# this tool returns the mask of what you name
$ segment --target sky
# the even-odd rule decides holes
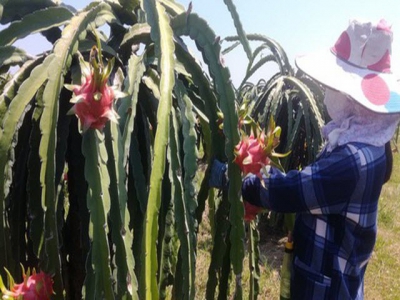
[[[236,7],[244,29],[246,33],[258,33],[274,39],[282,46],[294,67],[294,59],[298,55],[332,47],[342,32],[346,29],[350,19],[368,20],[376,22],[383,18],[391,24],[394,38],[392,48],[392,71],[400,75],[400,0],[273,0],[232,0]],[[229,12],[223,0],[174,0],[187,8],[190,1],[193,6],[192,12],[197,14],[208,22],[218,36],[222,39],[227,36],[236,35],[236,30]],[[224,56],[225,63],[229,67],[233,82],[236,86],[244,76],[248,61],[246,56],[240,47]],[[80,9],[87,5],[91,0],[65,0],[61,2]],[[271,66],[266,64],[253,80],[255,82],[260,78],[268,76]],[[222,49],[230,44],[222,42]],[[251,45],[253,51],[256,45]]]

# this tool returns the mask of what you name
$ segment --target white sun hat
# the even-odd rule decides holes
[[[334,46],[330,49],[297,57],[296,62],[297,67],[316,80],[326,86],[344,93],[348,95],[366,108],[379,113],[400,113],[400,84],[395,75],[391,73],[390,67],[391,51],[391,46],[393,37],[391,29],[385,20],[381,20],[377,25],[370,22],[363,22],[355,20],[351,20],[347,29],[342,33]]]

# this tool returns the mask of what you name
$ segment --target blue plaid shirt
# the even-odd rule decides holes
[[[278,212],[297,212],[293,235],[295,248],[292,271],[291,290],[292,299],[318,300],[327,299],[343,300],[352,299],[363,299],[363,279],[367,264],[373,250],[376,238],[378,201],[383,183],[386,166],[386,159],[384,147],[376,147],[359,143],[352,143],[335,148],[331,153],[323,152],[316,162],[301,171],[290,171],[286,175],[274,169],[269,178],[265,180],[267,189],[260,188],[260,198],[262,206]]]

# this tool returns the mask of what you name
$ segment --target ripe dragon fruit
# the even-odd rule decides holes
[[[51,295],[53,294],[53,282],[51,276],[43,272],[36,273],[34,269],[31,276],[29,273],[29,269],[27,275],[23,270],[23,276],[24,280],[21,284],[16,284],[9,273],[9,279],[11,287],[9,291],[6,289],[0,277],[1,298],[4,300],[7,299],[39,300],[44,300],[51,299]]]
[[[266,134],[254,121],[244,113],[239,120],[239,127],[249,123],[252,127],[252,133],[249,137],[242,130],[242,137],[239,143],[235,147],[235,158],[234,162],[238,165],[242,172],[242,175],[245,176],[250,173],[255,175],[260,178],[261,185],[265,186],[262,174],[268,175],[267,167],[271,165],[282,169],[278,159],[280,157],[284,157],[289,154],[280,154],[273,151],[279,144],[279,140],[281,132],[281,128],[275,124],[274,120],[271,118],[267,132]],[[252,205],[245,201],[244,204],[245,213],[243,221],[250,222],[256,217],[256,215],[264,210],[263,208]]]
[[[65,87],[73,91],[74,96],[70,102],[75,104],[74,105],[67,114],[75,114],[79,119],[84,133],[89,128],[102,130],[108,120],[118,122],[118,115],[113,108],[114,100],[122,95],[122,93],[116,90],[116,88],[109,86],[107,82],[114,65],[114,59],[109,60],[107,66],[104,68],[101,55],[101,49],[99,49],[94,45],[90,54],[90,63],[86,63],[81,56],[80,59],[82,74],[82,85],[65,85]]]
[[[244,201],[244,208],[245,212],[244,219],[245,222],[249,222],[253,221],[256,217],[258,213],[262,212],[265,210],[264,208],[253,205],[248,202]]]
[[[262,137],[256,138],[253,136],[248,137],[244,137],[240,142],[235,148],[236,152],[236,156],[235,161],[238,164],[244,175],[252,173],[261,177],[261,173],[260,172],[263,167],[269,164],[270,160],[265,150],[264,141]]]
[[[254,130],[257,134],[252,133],[249,137],[243,133],[240,142],[235,147],[235,162],[240,168],[244,176],[250,173],[257,175],[261,179],[262,177],[261,172],[266,172],[265,167],[268,166],[273,165],[281,169],[281,167],[277,158],[286,156],[290,153],[280,154],[273,151],[279,144],[279,139],[281,131],[280,127],[276,125],[273,119],[271,118],[267,133],[263,130],[261,131],[258,126]]]

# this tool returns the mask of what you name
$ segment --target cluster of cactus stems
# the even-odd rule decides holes
[[[5,268],[17,282],[24,280],[20,265],[51,275],[53,286],[52,299],[195,299],[197,235],[199,225],[205,217],[205,205],[210,207],[212,249],[207,281],[206,299],[244,298],[243,287],[250,284],[250,299],[257,299],[259,274],[258,231],[253,227],[249,232],[249,242],[251,279],[249,283],[242,280],[246,236],[243,204],[240,196],[241,176],[239,167],[234,163],[234,151],[239,139],[237,103],[250,89],[243,83],[238,91],[231,84],[229,69],[222,63],[221,41],[203,18],[172,0],[117,0],[95,1],[80,11],[53,0],[8,0],[0,3],[0,23],[6,25],[0,32],[0,71],[2,75],[0,102],[0,263],[0,274],[6,287],[10,285]],[[262,49],[270,50],[284,77],[269,84],[273,95],[284,93],[281,82],[295,82],[297,92],[300,84],[291,76],[286,57],[278,43],[264,36],[245,34],[232,0],[225,0],[238,34],[225,41],[240,41],[249,61],[248,77],[269,60],[256,60]],[[209,169],[200,174],[198,149],[199,141],[196,130],[201,123],[203,161],[208,167],[213,157],[228,163],[229,188],[219,196],[208,185]],[[15,41],[35,33],[41,33],[52,45],[50,50],[35,56],[14,45]],[[183,40],[183,35],[194,41],[207,68],[206,74]],[[262,42],[262,46],[251,53],[250,40]],[[295,120],[294,126],[289,139],[304,122]],[[302,99],[312,96],[307,89],[300,90]],[[310,114],[303,99],[302,116]],[[275,115],[277,104],[267,104],[275,109],[268,110]],[[233,277],[235,281],[233,291],[228,288]],[[108,25],[109,35],[101,32]],[[221,130],[219,115],[224,116]],[[16,71],[8,72],[15,65]],[[311,142],[317,146],[317,138]]]

